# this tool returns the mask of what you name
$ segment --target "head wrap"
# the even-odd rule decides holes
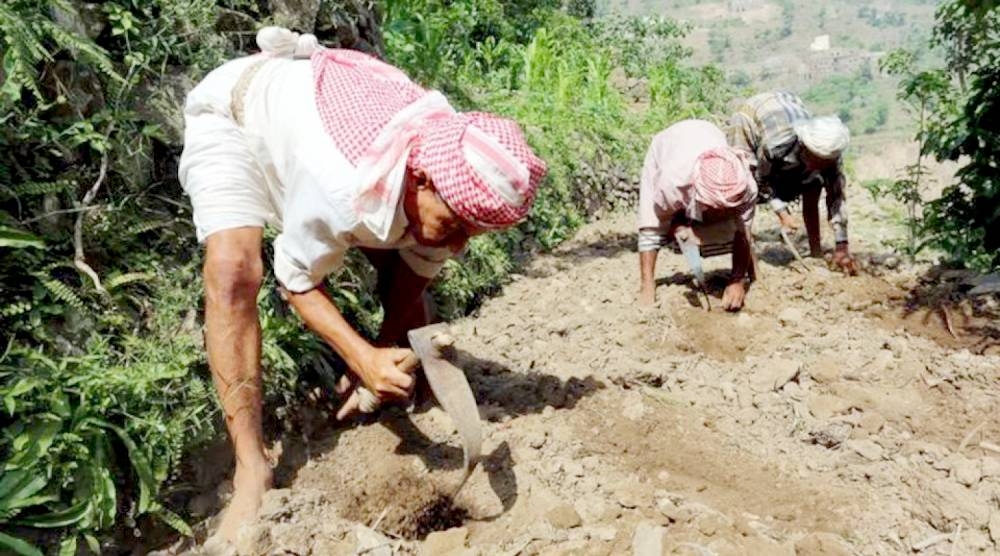
[[[835,159],[839,157],[849,144],[850,136],[847,126],[836,116],[828,116],[808,119],[797,122],[794,127],[796,133],[800,141],[810,152],[823,159]]]
[[[756,201],[757,193],[757,185],[749,169],[745,153],[728,146],[708,150],[699,155],[695,162],[691,178],[692,186],[696,203],[692,203],[693,208],[689,210],[689,217],[701,220],[700,207],[715,209],[734,209],[747,207]]]
[[[442,198],[463,220],[484,228],[501,228],[511,226],[524,218],[530,209],[539,183],[546,173],[546,164],[532,152],[516,122],[487,113],[471,112],[431,122],[422,130],[419,144],[411,156],[410,166],[426,171]]]
[[[428,91],[411,81],[401,70],[358,51],[322,48],[313,35],[301,35],[273,26],[258,31],[257,41],[266,56],[289,58],[311,57],[317,109],[326,134],[355,167],[358,186],[354,204],[359,218],[380,240],[388,239],[403,187],[403,180],[398,178],[401,165],[424,169],[444,201],[464,220],[484,228],[509,227],[525,217],[531,206],[538,185],[545,173],[545,165],[529,148],[516,122],[483,113],[458,114],[438,91]]]

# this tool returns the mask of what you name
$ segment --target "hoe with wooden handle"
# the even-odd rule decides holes
[[[696,286],[705,299],[705,308],[711,312],[711,303],[707,288],[700,249],[700,246],[691,229],[687,227],[680,227],[675,233],[675,238],[682,253],[691,269]]]
[[[408,331],[410,347],[421,365],[429,386],[438,402],[451,418],[462,440],[464,459],[464,473],[452,495],[457,494],[473,471],[480,458],[482,438],[480,418],[475,399],[464,372],[447,359],[448,352],[452,349],[453,340],[446,323],[439,323]],[[357,412],[370,413],[379,408],[380,399],[363,386],[358,386],[337,413],[337,420],[343,420]],[[417,361],[403,361],[402,366],[413,366]]]

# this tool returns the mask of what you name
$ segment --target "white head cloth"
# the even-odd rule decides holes
[[[269,26],[261,29],[257,32],[256,41],[259,48],[265,53],[275,57],[292,58],[309,58],[313,52],[320,48],[317,38],[312,34],[300,34],[281,27]]]
[[[850,139],[850,134],[846,125],[837,116],[829,116],[803,120],[795,124],[794,129],[800,141],[811,152],[820,158],[829,159],[838,158],[848,146]]]

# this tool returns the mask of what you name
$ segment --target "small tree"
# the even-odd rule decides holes
[[[889,54],[881,63],[881,69],[892,75],[901,76],[901,82],[898,97],[906,106],[916,120],[919,150],[916,162],[903,168],[903,177],[895,180],[877,182],[872,188],[874,194],[885,194],[904,204],[906,212],[907,238],[902,250],[912,261],[925,246],[920,240],[923,229],[923,216],[921,208],[923,204],[922,190],[927,186],[928,173],[925,160],[929,153],[929,116],[949,103],[950,80],[943,70],[919,71],[915,69],[914,56],[910,51],[898,50]]]
[[[941,105],[930,121],[925,135],[927,146],[938,158],[952,160],[967,159],[958,172],[959,182],[945,189],[941,197],[929,204],[925,224],[931,240],[966,266],[983,269],[1000,267],[1000,177],[996,174],[1000,161],[1000,74],[1000,1],[952,0],[938,8],[934,42],[945,49],[948,61],[946,74],[961,84],[955,95],[957,102]]]

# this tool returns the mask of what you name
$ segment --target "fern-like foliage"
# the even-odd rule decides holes
[[[21,300],[23,301],[15,301],[2,306],[0,306],[0,318],[9,318],[18,316],[29,312],[33,306],[30,302]]]
[[[149,273],[141,272],[130,272],[111,277],[103,282],[105,287],[110,292],[128,285],[139,283],[146,284],[153,280],[155,276]]]
[[[51,14],[58,10],[71,15],[77,14],[73,6],[68,0],[14,0],[0,3],[0,35],[4,44],[3,65],[7,78],[0,90],[0,96],[6,103],[15,104],[19,102],[23,91],[27,89],[40,103],[54,99],[46,99],[38,80],[40,74],[37,67],[41,62],[52,62],[59,51],[68,51],[74,57],[90,64],[112,80],[121,83],[125,82],[115,68],[107,52],[90,39],[68,31],[52,19]]]
[[[30,181],[8,185],[4,185],[0,190],[0,198],[16,198],[63,193],[76,190],[77,185],[77,181],[69,179],[62,179],[50,181]]]
[[[81,311],[85,310],[85,304],[82,298],[68,285],[44,273],[36,273],[35,276],[52,297],[72,308]]]

